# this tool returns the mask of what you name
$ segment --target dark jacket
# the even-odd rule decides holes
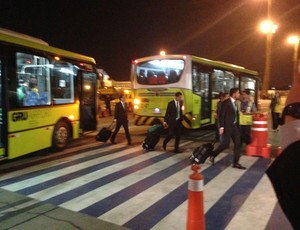
[[[220,127],[224,127],[224,131],[226,132],[226,130],[231,130],[233,126],[236,117],[237,121],[237,124],[239,124],[239,112],[235,110],[233,103],[232,103],[230,98],[225,100],[224,100],[221,105],[221,109],[220,122],[219,120]],[[235,114],[236,113],[238,114]]]
[[[128,120],[127,111],[127,104],[125,101],[125,108],[124,110],[123,106],[121,102],[118,102],[115,107],[115,112],[114,119],[116,119],[118,123],[119,122],[123,122]]]
[[[172,124],[176,123],[177,110],[176,105],[174,100],[173,100],[169,102],[167,108],[165,115],[164,120],[168,125],[172,125]],[[182,102],[179,102],[180,106],[179,121],[182,121]]]

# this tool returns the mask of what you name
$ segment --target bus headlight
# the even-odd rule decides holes
[[[161,114],[162,113],[160,109],[159,108],[155,108],[153,111],[153,114]]]
[[[139,105],[140,103],[140,99],[134,99],[134,105]]]
[[[71,120],[74,120],[75,118],[75,116],[71,114],[72,115],[70,115],[67,117]]]

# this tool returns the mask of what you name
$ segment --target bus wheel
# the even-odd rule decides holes
[[[67,123],[63,121],[61,121],[57,123],[54,130],[52,141],[52,149],[55,151],[59,151],[65,148],[67,144],[70,137],[70,129]]]

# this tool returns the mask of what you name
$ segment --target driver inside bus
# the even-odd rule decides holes
[[[26,97],[24,101],[24,105],[27,106],[32,106],[39,105],[40,103],[40,99],[38,90],[37,85],[38,80],[36,76],[32,75],[29,80],[29,91],[27,93]]]
[[[38,94],[37,81],[38,83],[37,78],[37,77],[33,75],[30,77],[29,86],[30,90],[33,92]]]

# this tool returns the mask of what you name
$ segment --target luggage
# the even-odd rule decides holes
[[[156,145],[159,141],[160,137],[160,134],[164,128],[164,126],[160,124],[156,124],[154,125],[148,129],[146,138],[144,140],[142,146],[144,150],[145,151],[149,150],[153,150]]]
[[[191,163],[196,164],[203,164],[206,160],[209,156],[210,157],[214,148],[214,145],[216,141],[215,139],[212,143],[205,143],[194,149],[190,158]]]
[[[114,126],[114,123],[112,123],[109,127],[105,127],[100,130],[96,136],[96,140],[98,141],[107,142],[107,141],[110,137],[112,134]]]

